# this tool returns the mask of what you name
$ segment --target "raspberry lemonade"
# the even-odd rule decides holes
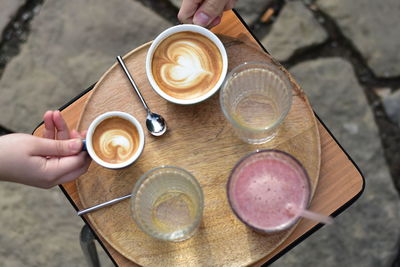
[[[276,150],[265,150],[252,153],[237,163],[233,170],[229,179],[227,189],[228,199],[232,209],[238,218],[247,225],[257,231],[268,233],[274,232],[286,229],[295,224],[298,220],[300,211],[306,209],[310,198],[310,188],[308,175],[300,163],[292,156],[284,152]]]

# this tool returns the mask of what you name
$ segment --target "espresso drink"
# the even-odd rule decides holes
[[[127,120],[119,117],[110,117],[101,122],[95,129],[92,139],[93,150],[98,157],[107,163],[116,164],[124,162],[128,160],[134,155],[138,148],[139,144],[139,133],[135,126]]]
[[[177,99],[191,99],[199,97],[205,94],[214,87],[220,78],[223,67],[222,57],[218,48],[213,42],[206,37],[198,33],[189,31],[184,31],[172,35],[163,40],[155,50],[152,61],[152,73],[155,81],[163,92]]]

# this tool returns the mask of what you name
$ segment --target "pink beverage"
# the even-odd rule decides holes
[[[292,156],[282,151],[274,150],[265,150],[255,152],[243,158],[234,168],[229,179],[227,190],[229,202],[234,212],[241,221],[252,228],[259,231],[268,233],[286,229],[295,224],[298,220],[300,211],[306,209],[309,202],[310,192],[309,178],[305,170],[299,162]]]

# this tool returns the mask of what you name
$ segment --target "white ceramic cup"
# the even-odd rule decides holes
[[[193,104],[201,102],[207,99],[217,92],[221,86],[224,80],[227,73],[228,65],[228,59],[227,55],[226,50],[223,44],[217,36],[209,30],[200,26],[189,24],[182,24],[167,29],[157,36],[152,43],[148,51],[146,59],[146,71],[147,77],[151,85],[155,92],[168,101],[173,103],[185,105]],[[222,61],[222,68],[220,76],[214,87],[213,87],[204,94],[203,94],[198,97],[190,99],[184,99],[176,98],[164,92],[159,86],[155,80],[152,71],[152,65],[153,57],[154,53],[159,45],[163,41],[168,37],[174,34],[185,31],[189,31],[200,34],[206,37],[216,45],[221,55]]]
[[[112,112],[107,112],[100,115],[93,120],[88,129],[85,142],[86,144],[86,149],[92,159],[98,164],[104,167],[112,169],[117,169],[126,167],[132,164],[138,159],[142,152],[144,148],[144,133],[143,129],[141,125],[136,118],[129,114],[124,112],[118,111],[110,111]],[[98,125],[105,120],[112,117],[118,117],[123,119],[127,121],[133,125],[137,129],[139,140],[136,151],[135,150],[134,154],[125,161],[118,163],[113,163],[107,162],[101,159],[95,152],[93,145],[93,136]]]

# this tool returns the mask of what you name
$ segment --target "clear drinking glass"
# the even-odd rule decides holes
[[[278,126],[283,122],[290,109],[292,101],[292,85],[281,69],[272,64],[261,62],[246,62],[233,69],[229,74],[220,92],[220,102],[222,110],[225,116],[234,128],[237,135],[244,141],[251,144],[259,144],[267,142],[273,138],[277,133]]]
[[[143,175],[136,184],[133,190],[132,205],[133,218],[141,230],[146,233],[155,238],[168,241],[181,241],[190,238],[195,232],[201,221],[203,210],[204,202],[202,189],[195,177],[185,170],[177,167],[167,166],[154,168]]]

